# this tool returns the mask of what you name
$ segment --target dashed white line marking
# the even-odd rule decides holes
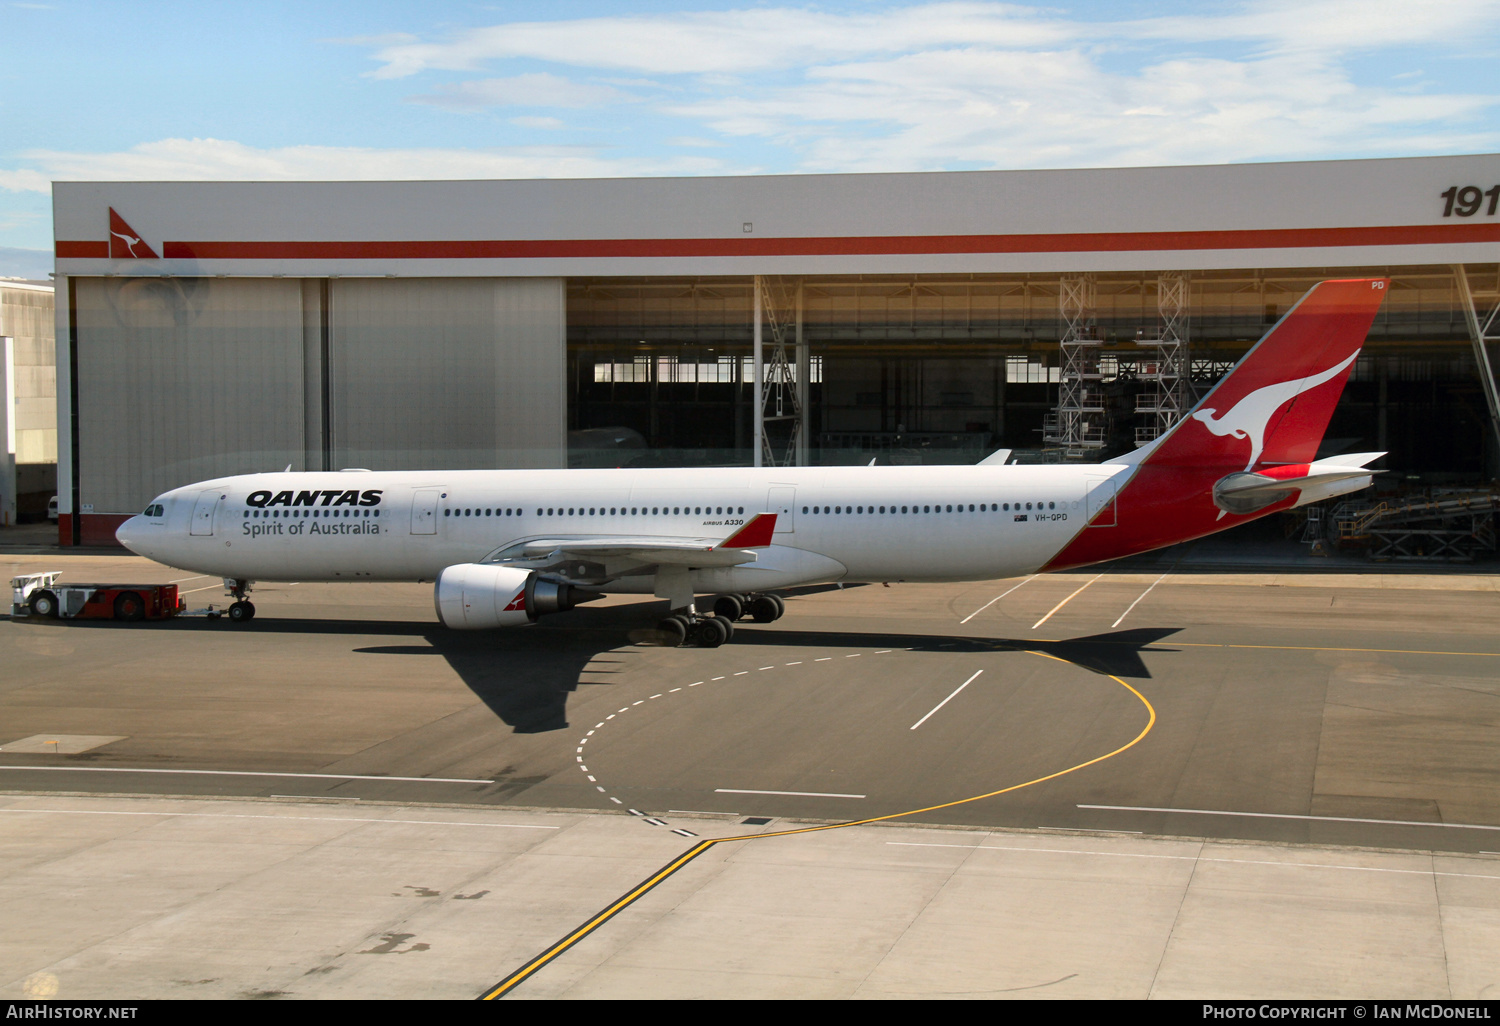
[[[699,836],[695,833],[682,828],[674,828],[671,832],[678,835],[686,837],[694,837]]]
[[[984,672],[983,670],[979,670],[930,711],[908,729],[914,731],[939,710]]]
[[[679,687],[671,689],[668,693],[676,693],[684,689]]]
[[[587,778],[590,782],[597,782],[595,777],[592,775],[588,775]]]
[[[632,703],[632,707],[637,706],[644,703],[645,700],[637,700],[636,702]]]
[[[726,679],[724,676],[717,676],[719,677],[716,677],[710,678],[715,681]]]
[[[832,657],[821,657],[814,660],[815,661],[831,661]]]
[[[687,810],[669,809],[668,813],[697,815],[720,816],[731,817],[741,815],[737,812],[726,812],[695,810]]]
[[[623,804],[619,798],[611,796],[610,799],[613,802],[617,804]]]
[[[759,671],[763,671],[775,669],[775,666],[764,666],[759,668]]]
[[[659,693],[650,696],[650,699],[656,699],[664,696],[660,693]]]
[[[802,665],[802,661],[792,661],[794,662],[789,662],[784,665],[790,666]]]
[[[893,650],[878,650],[873,654],[889,654]]]
[[[735,676],[748,674],[749,671],[739,671],[734,674]]]
[[[860,657],[861,653],[852,653],[854,654],[849,654],[844,657],[846,658],[855,658]]]

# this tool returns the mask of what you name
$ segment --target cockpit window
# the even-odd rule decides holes
[[[164,505],[159,503],[154,503],[147,507],[143,514],[145,517],[160,517],[164,515]]]

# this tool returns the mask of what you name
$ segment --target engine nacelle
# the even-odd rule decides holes
[[[446,567],[437,577],[434,588],[434,599],[438,618],[445,626],[455,629],[486,629],[527,624],[544,614],[567,611],[577,603],[597,597],[594,593],[580,592],[569,585],[539,579],[535,571],[502,566],[468,563]]]

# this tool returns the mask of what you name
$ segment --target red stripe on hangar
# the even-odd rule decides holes
[[[526,259],[608,257],[620,258],[949,254],[1206,250],[1379,246],[1500,242],[1500,224],[1471,224],[1330,228],[1203,231],[992,235],[680,239],[261,241],[166,241],[162,252],[167,259],[311,259]],[[64,247],[81,244],[58,242],[59,257]]]

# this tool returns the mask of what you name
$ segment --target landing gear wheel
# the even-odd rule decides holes
[[[777,619],[782,609],[774,596],[762,594],[754,597],[749,604],[749,611],[753,619],[759,623],[770,623]]]
[[[231,604],[228,609],[227,615],[233,622],[246,622],[254,618],[255,608],[253,604],[247,600],[242,600]]]
[[[32,594],[29,599],[29,607],[32,616],[43,618],[57,618],[59,611],[58,600],[55,594],[49,590],[41,590]]]
[[[677,647],[682,645],[687,637],[687,627],[685,622],[677,616],[670,616],[659,621],[657,628],[662,636],[662,644],[666,647]]]
[[[774,603],[777,610],[776,615],[776,619],[781,618],[785,613],[785,605],[784,601],[779,595],[773,594],[767,594],[767,598],[771,599]]]
[[[714,614],[732,622],[741,618],[744,614],[744,605],[739,595],[722,595],[716,598],[712,607]]]
[[[144,601],[140,595],[134,592],[125,592],[118,595],[114,603],[113,610],[115,619],[130,622],[136,622],[144,619],[146,610]]]
[[[702,620],[698,625],[696,630],[698,646],[705,648],[716,648],[722,645],[728,638],[728,632],[725,621],[717,617]]]
[[[732,621],[727,618],[716,615],[712,619],[722,624],[725,630],[725,641],[732,640],[734,633],[734,626]]]

